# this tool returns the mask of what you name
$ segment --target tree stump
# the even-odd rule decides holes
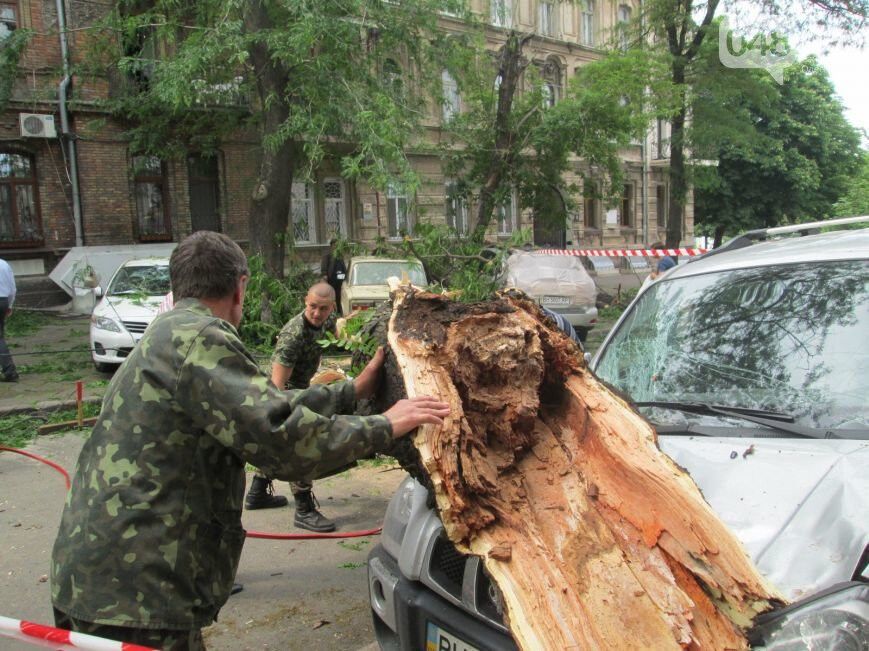
[[[783,600],[758,572],[736,538],[715,515],[690,477],[658,448],[654,428],[588,370],[577,347],[524,295],[510,292],[486,303],[462,304],[405,286],[395,289],[387,336],[391,351],[390,398],[428,394],[452,404],[452,413],[441,426],[423,426],[398,453],[403,466],[431,488],[448,537],[460,551],[480,556],[504,597],[507,624],[522,649],[672,648],[735,649],[748,647],[744,633],[757,615]]]

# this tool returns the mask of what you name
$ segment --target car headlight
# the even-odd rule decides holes
[[[749,636],[753,648],[780,651],[835,649],[839,651],[859,651],[867,648],[869,641],[869,585],[855,582],[838,585],[780,610],[759,617]]]
[[[407,477],[390,500],[382,525],[382,543],[388,552],[397,558],[401,547],[414,506],[415,482]]]
[[[92,323],[96,328],[118,333],[122,332],[120,326],[112,319],[107,317],[94,315],[91,319]]]

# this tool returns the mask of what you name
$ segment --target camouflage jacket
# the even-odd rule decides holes
[[[230,324],[216,317],[198,301],[187,299],[156,319],[110,383],[100,415],[81,453],[52,554],[51,585],[53,606],[72,617],[101,624],[164,629],[195,629],[211,623],[229,595],[245,534],[241,524],[246,461],[278,479],[313,479],[365,455],[385,449],[391,440],[391,427],[386,417],[339,416],[353,408],[355,388],[348,381],[294,392],[280,392],[257,367]]]
[[[320,329],[313,326],[304,318],[304,313],[300,313],[285,324],[278,336],[272,361],[293,369],[287,384],[287,388],[300,389],[308,387],[311,379],[318,369],[323,349],[316,341],[324,338],[327,332],[335,332],[336,319],[333,312]]]

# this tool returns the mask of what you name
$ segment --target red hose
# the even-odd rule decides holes
[[[285,540],[339,539],[378,535],[382,530],[382,526],[373,529],[343,532],[299,534],[291,533],[276,533],[252,531],[247,531],[247,537],[251,538]],[[70,477],[65,469],[56,463],[40,456],[23,450],[0,445],[0,451],[7,451],[16,453],[33,459],[49,466],[63,475],[68,491],[71,486]]]

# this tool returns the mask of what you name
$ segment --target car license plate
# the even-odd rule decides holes
[[[465,642],[456,636],[448,632],[431,622],[427,622],[426,641],[426,651],[478,651],[477,648]]]
[[[570,305],[570,298],[563,296],[542,296],[540,302],[543,305]]]

